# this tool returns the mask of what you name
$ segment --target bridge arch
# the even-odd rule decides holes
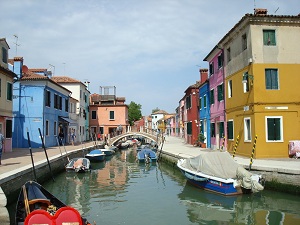
[[[158,145],[160,140],[160,138],[159,137],[148,133],[142,132],[126,132],[128,133],[124,133],[109,139],[108,141],[108,145],[110,146],[114,144],[120,140],[126,137],[135,136],[141,136],[149,139],[155,142],[157,142]]]

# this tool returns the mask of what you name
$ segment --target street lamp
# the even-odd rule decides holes
[[[249,79],[253,81],[254,80],[254,76],[249,74],[248,73],[249,72],[244,73],[243,76],[242,82],[243,84],[247,84],[247,83]]]

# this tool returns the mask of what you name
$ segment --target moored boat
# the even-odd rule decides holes
[[[27,181],[22,187],[18,199],[16,206],[15,223],[16,225],[20,225],[49,224],[90,224],[86,219],[81,217],[80,213],[74,208],[69,206],[62,202],[50,193],[41,185],[34,181]]]
[[[69,161],[69,162],[66,166],[66,171],[68,171],[83,172],[90,171],[90,160],[87,158],[74,158]]]
[[[100,150],[107,156],[110,156],[114,154],[115,152],[113,149],[109,148],[104,148]]]
[[[256,192],[262,191],[264,188],[261,184],[262,176],[255,174],[249,172],[235,162],[232,157],[228,152],[210,151],[203,151],[197,156],[192,158],[182,159],[178,160],[177,165],[187,180],[197,187],[214,192],[225,195],[233,195]]]
[[[155,162],[157,161],[157,157],[155,152],[150,149],[141,149],[141,150],[137,152],[137,159],[139,162],[143,162],[148,163]]]
[[[104,161],[105,159],[106,154],[102,151],[100,149],[97,149],[93,150],[84,156],[87,158],[92,162],[97,162]]]

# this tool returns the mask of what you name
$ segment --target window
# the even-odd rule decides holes
[[[203,98],[203,105],[205,109],[207,107],[207,103],[206,98],[207,98],[205,94]]]
[[[12,86],[13,88],[12,83],[8,82],[7,82],[7,100],[12,101],[12,96],[13,90]]]
[[[227,50],[227,62],[230,62],[231,60],[231,51],[229,47]]]
[[[65,111],[68,112],[69,110],[69,100],[67,99],[65,99]]]
[[[54,125],[54,135],[57,135],[57,122],[55,120]]]
[[[242,48],[243,50],[247,49],[247,37],[245,33],[243,36],[242,34]]]
[[[63,97],[59,96],[59,109],[62,110],[62,98]]]
[[[275,31],[276,30],[263,30],[263,44],[266,46],[276,46]]]
[[[252,137],[251,139],[251,122],[250,118],[245,118],[244,121],[244,141],[249,142],[247,141],[251,141]]]
[[[199,107],[201,111],[202,108],[202,97],[200,97],[199,102]]]
[[[228,98],[231,98],[232,96],[232,80],[228,80]]]
[[[186,109],[192,108],[191,107],[191,96],[187,96],[186,99]]]
[[[215,123],[211,123],[211,130],[210,128],[211,132],[211,137],[215,137]]]
[[[48,90],[46,90],[45,93],[45,106],[50,107],[51,103],[51,92]]]
[[[187,125],[187,134],[190,135],[192,134],[192,122],[188,122]]]
[[[115,119],[114,116],[114,111],[109,111],[109,120],[114,120]]]
[[[214,89],[210,90],[210,103],[211,105],[214,104]]]
[[[46,120],[46,128],[45,126],[46,132],[46,136],[49,136],[49,122],[50,121]]]
[[[93,110],[91,113],[92,113],[92,119],[95,120],[96,118],[96,111]]]
[[[54,94],[54,108],[57,109],[58,107],[58,95],[56,94]]]
[[[219,85],[218,85],[217,89],[218,93],[218,100],[219,102],[223,100],[224,100],[223,89],[223,84]]]
[[[244,82],[242,83],[243,85],[243,89],[244,93],[250,92],[249,91],[249,77],[247,72],[245,72],[243,76],[243,79],[245,76],[247,80],[246,81],[248,82]]]
[[[234,132],[233,127],[233,120],[229,120],[228,122],[227,120],[227,136],[228,140],[233,140],[234,138],[233,130]]]
[[[267,141],[271,142],[276,141],[283,141],[283,129],[282,131],[283,126],[282,121],[282,117],[280,116],[277,117],[273,116],[269,116],[271,117],[266,117],[266,129]]]
[[[223,54],[220,54],[218,57],[218,69],[220,69],[223,65]]]
[[[219,125],[219,134],[222,139],[224,136],[224,122],[220,122]]]
[[[266,89],[269,90],[277,90],[279,89],[278,80],[278,70],[276,69],[265,69],[265,79]]]
[[[3,63],[7,63],[8,61],[8,56],[7,49],[3,47],[2,48],[2,59]]]
[[[214,74],[214,64],[212,61],[209,66],[210,74],[210,76]]]

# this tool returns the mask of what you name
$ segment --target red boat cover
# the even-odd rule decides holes
[[[25,225],[82,225],[82,220],[80,215],[78,211],[71,207],[63,207],[58,210],[57,211],[54,216],[51,216],[47,211],[43,210],[35,210],[28,215],[25,220]]]

